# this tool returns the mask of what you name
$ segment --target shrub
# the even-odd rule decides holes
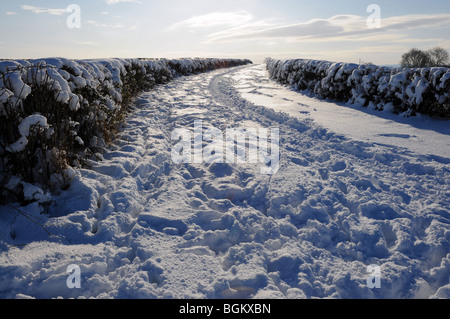
[[[332,99],[336,101],[353,103],[365,106],[372,104],[375,108],[382,110],[387,107],[398,113],[412,115],[419,113],[446,118],[450,118],[450,69],[444,67],[422,68],[391,68],[372,65],[360,65],[345,63],[334,63],[326,61],[306,60],[276,60],[268,58],[266,63],[270,78],[280,83],[288,85],[297,90],[308,90],[320,97]]]

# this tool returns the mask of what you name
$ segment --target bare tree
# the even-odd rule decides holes
[[[413,48],[402,56],[401,66],[407,68],[420,68],[429,67],[431,64],[431,59],[430,54],[426,52],[416,48]]]
[[[420,68],[440,66],[444,66],[449,63],[450,59],[450,55],[446,50],[440,47],[435,48],[427,51],[423,51],[419,49],[415,48],[404,54],[400,63],[402,67],[409,68]]]
[[[432,66],[443,66],[448,64],[450,59],[450,56],[448,52],[444,49],[440,47],[436,47],[436,48],[429,50],[428,52],[430,56],[432,64]]]

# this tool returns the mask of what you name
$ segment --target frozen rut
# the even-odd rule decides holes
[[[393,147],[361,142],[338,135],[308,119],[301,120],[249,102],[238,93],[233,76],[246,71],[248,66],[177,79],[140,96],[119,137],[102,161],[94,162],[91,170],[83,169],[78,172],[69,189],[56,196],[47,216],[39,216],[51,236],[35,224],[26,223],[13,213],[1,217],[2,228],[0,250],[0,298],[22,297],[157,298],[379,298],[450,297],[450,191],[449,163],[445,158],[415,155]],[[204,128],[213,127],[223,131],[229,128],[280,128],[280,168],[275,175],[261,175],[261,164],[233,164],[223,163],[175,164],[171,158],[172,132],[179,128],[193,130],[195,121],[202,121]],[[68,289],[66,267],[71,264],[80,265],[82,282],[80,289]],[[378,265],[381,270],[381,288],[367,287],[369,265]],[[35,205],[23,209],[34,215],[41,213]],[[255,84],[268,80],[255,77],[246,80]],[[206,148],[211,141],[205,140],[202,145]]]

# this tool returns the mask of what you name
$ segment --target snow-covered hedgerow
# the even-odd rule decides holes
[[[71,168],[83,166],[88,158],[98,156],[113,138],[119,125],[124,119],[134,97],[141,92],[148,90],[158,84],[167,83],[177,76],[193,74],[221,68],[248,64],[252,61],[237,59],[180,59],[176,60],[156,59],[116,59],[94,60],[73,60],[61,58],[49,58],[34,60],[12,60],[0,61],[0,202],[6,199],[27,201],[36,199],[26,195],[30,185],[37,185],[45,190],[58,189],[64,185]],[[39,200],[47,197],[39,195]]]
[[[296,90],[307,90],[322,98],[328,98],[338,101],[370,106],[378,110],[388,109],[398,113],[412,115],[419,113],[446,118],[450,118],[450,69],[441,67],[429,68],[414,68],[416,69],[383,67],[372,65],[361,65],[350,63],[334,63],[326,61],[296,59],[292,60],[278,60],[267,58],[266,63],[271,79],[290,86]]]

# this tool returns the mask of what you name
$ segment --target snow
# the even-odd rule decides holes
[[[0,207],[0,298],[349,298],[449,298],[450,249],[449,142],[448,122],[423,119],[419,123],[383,112],[372,113],[354,105],[338,105],[302,95],[270,81],[263,65],[216,71],[177,79],[140,95],[117,140],[101,161],[91,162],[92,169],[70,170],[72,181],[69,188],[52,197],[49,207],[33,203],[19,208],[28,218],[8,206]],[[277,174],[261,175],[261,164],[193,163],[176,164],[171,159],[172,133],[176,127],[192,131],[197,120],[203,122],[204,128],[235,129],[279,128],[281,161]],[[81,267],[81,289],[69,289],[66,285],[68,266],[74,264]],[[371,265],[379,265],[381,273],[381,288],[368,288],[367,282]],[[43,195],[39,190],[26,186],[28,196]],[[213,141],[204,140],[205,148]]]
[[[75,77],[73,81],[76,87],[77,88],[79,89],[85,87],[87,84],[87,80],[80,76],[76,76],[78,77]]]
[[[84,145],[84,142],[78,135],[75,139],[76,142],[80,145]]]
[[[21,152],[24,150],[28,143],[28,139],[24,136],[21,136],[17,141],[6,148],[7,150],[13,153]]]
[[[47,127],[47,120],[44,116],[40,115],[31,115],[24,119],[18,128],[21,135],[21,136],[28,137],[30,132],[30,128],[33,126]]]
[[[80,100],[78,96],[74,94],[71,94],[70,103],[69,101],[69,106],[72,111],[77,111],[79,110],[81,106],[80,105]]]
[[[12,90],[12,91],[17,98],[21,99],[25,99],[31,92],[31,87],[24,83],[22,79],[22,73],[20,72],[12,72],[7,75],[7,78],[6,83],[8,83]]]
[[[6,103],[9,98],[14,95],[14,93],[7,89],[3,88],[0,91],[0,103]]]
[[[416,77],[413,82],[409,85],[406,92],[410,99],[411,103],[421,104],[423,101],[423,95],[426,91],[428,89],[429,85],[425,79],[421,77]]]
[[[24,194],[25,200],[32,201],[36,201],[39,203],[45,203],[50,201],[51,197],[52,196],[48,193],[44,193],[44,191],[40,188],[34,185],[28,183],[22,182],[22,184],[24,188]]]
[[[30,115],[22,121],[18,128],[19,132],[21,136],[19,140],[6,149],[14,153],[23,151],[28,143],[28,139],[30,132],[31,127],[38,126],[42,128],[48,128],[47,120],[44,116],[40,115]]]

